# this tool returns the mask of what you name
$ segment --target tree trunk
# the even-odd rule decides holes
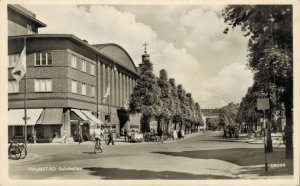
[[[285,133],[286,143],[286,158],[289,159],[293,159],[293,109],[293,81],[291,81],[285,92],[283,96],[283,99],[285,107],[286,121]]]
[[[149,132],[150,132],[150,128],[151,116],[146,115],[142,114],[140,124],[141,122],[141,131],[142,133]]]
[[[159,131],[161,128],[161,123],[162,119],[158,118],[160,119],[157,119],[157,130],[155,131]]]

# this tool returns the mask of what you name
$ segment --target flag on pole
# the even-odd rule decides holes
[[[106,100],[110,94],[110,85],[108,85],[107,90],[105,96],[104,94],[103,103],[107,102],[106,101]]]
[[[129,107],[129,99],[127,97],[124,104],[124,108],[127,110]]]
[[[26,72],[26,45],[25,45],[22,51],[16,64],[16,65],[12,71],[12,76],[18,81],[20,81],[25,74]]]

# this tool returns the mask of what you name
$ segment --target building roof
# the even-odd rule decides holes
[[[33,34],[29,35],[25,35],[9,36],[9,40],[25,38],[29,39],[46,38],[63,38],[68,39],[80,45],[85,47],[93,52],[102,56],[108,59],[113,62],[115,62],[117,66],[119,66],[128,70],[136,75],[138,75],[137,69],[134,64],[134,63],[129,55],[125,49],[120,46],[116,44],[114,44],[92,45],[85,41],[80,39],[77,37],[71,34]]]
[[[137,72],[137,69],[132,59],[128,53],[124,48],[117,44],[111,43],[107,43],[109,44],[96,44],[94,45],[100,53],[107,55],[111,58],[119,62],[119,63],[123,63],[121,64],[129,69],[129,70]]]
[[[35,14],[30,11],[19,5],[16,5],[8,4],[8,10],[11,10],[23,16],[27,19],[33,22],[39,27],[45,27],[48,26],[44,23],[40,21],[35,18]]]

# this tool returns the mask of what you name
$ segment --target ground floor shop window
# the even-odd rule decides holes
[[[73,137],[77,137],[78,132],[77,134],[77,132],[79,128],[79,124],[71,124],[71,136]]]
[[[44,138],[44,126],[42,125],[36,125],[35,127],[36,131],[36,135],[38,139],[40,138]]]
[[[16,126],[15,129],[15,136],[23,136],[23,126]]]
[[[112,130],[115,134],[116,130],[116,124],[112,124]]]
[[[53,127],[52,125],[53,133],[53,137],[61,137],[61,125],[54,125]]]

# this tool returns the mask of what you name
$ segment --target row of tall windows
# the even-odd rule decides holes
[[[90,75],[95,75],[95,65],[88,62],[84,59],[78,57],[74,55],[71,55],[71,67],[77,69],[78,69],[84,72],[87,72],[87,64],[89,64],[89,71],[88,73],[92,74]],[[79,65],[79,69],[78,67]]]
[[[37,92],[52,92],[53,90],[53,80],[51,79],[34,79],[34,91]],[[8,82],[8,93],[18,93],[19,91],[19,82],[15,80],[12,80]]]
[[[48,52],[37,52],[39,53],[34,53],[34,65],[37,66],[51,66],[52,64],[52,53]],[[15,67],[19,58],[19,54],[11,54],[13,55],[9,55],[9,63],[8,67]]]
[[[95,86],[90,85],[85,84],[87,83],[83,83],[76,81],[72,80],[71,83],[71,92],[74,93],[79,93],[83,95],[87,95],[87,89],[88,85],[90,89],[89,95],[87,96],[94,97],[95,97]],[[51,79],[34,79],[34,91],[37,92],[52,92],[53,90],[53,80]],[[8,93],[19,93],[19,82],[15,80],[11,80],[8,84]],[[78,92],[78,86],[81,86],[81,92]]]
[[[83,83],[73,80],[71,82],[71,92],[77,94],[87,95],[87,86],[91,87],[90,88],[90,95],[87,96],[95,97],[95,86],[89,85],[85,84],[87,83]],[[81,92],[78,92],[78,86],[81,86]]]

